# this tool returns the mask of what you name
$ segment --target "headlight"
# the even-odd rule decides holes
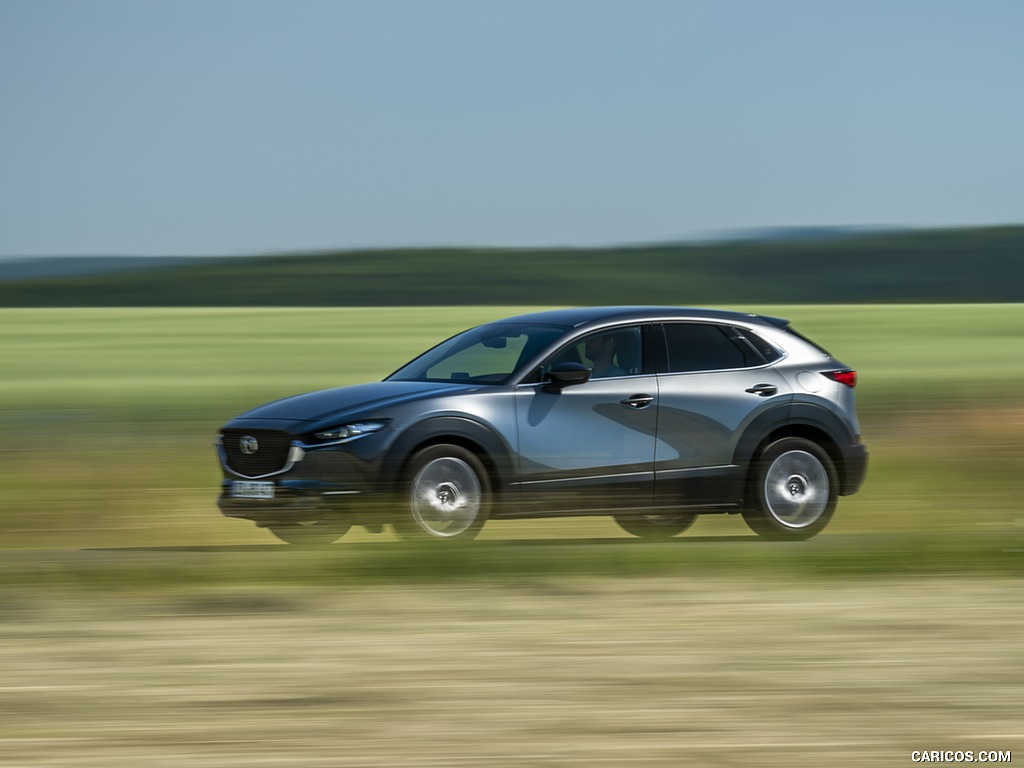
[[[360,422],[356,423],[343,425],[327,430],[316,433],[312,436],[319,440],[332,441],[338,441],[351,439],[373,433],[382,429],[386,424],[382,422]]]

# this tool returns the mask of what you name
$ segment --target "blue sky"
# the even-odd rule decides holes
[[[596,0],[0,0],[0,256],[75,254],[210,255],[405,245],[583,245],[672,240],[746,228],[834,225],[950,226],[1024,222],[1024,4],[1015,0],[859,0],[741,0],[603,2]]]

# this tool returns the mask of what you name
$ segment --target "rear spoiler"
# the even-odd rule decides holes
[[[762,314],[759,318],[766,323],[781,329],[785,329],[789,326],[790,322],[788,319],[770,316],[763,316]]]

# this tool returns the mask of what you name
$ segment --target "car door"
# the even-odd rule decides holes
[[[635,325],[582,335],[558,351],[545,362],[542,371],[564,362],[581,363],[593,369],[593,377],[585,383],[556,388],[543,382],[521,385],[517,393],[516,412],[519,447],[519,482],[522,512],[557,511],[586,512],[648,506],[653,498],[655,445],[657,425],[657,376],[646,371],[643,350],[645,332],[643,326]],[[615,349],[608,360],[597,359],[611,347]]]
[[[656,496],[663,503],[680,503],[700,506],[727,503],[736,492],[740,468],[733,464],[736,445],[746,426],[767,410],[787,405],[791,400],[790,390],[784,378],[768,365],[763,356],[735,328],[717,323],[680,322],[664,324],[664,355],[659,376],[659,416],[655,455]]]

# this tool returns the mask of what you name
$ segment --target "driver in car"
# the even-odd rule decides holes
[[[626,376],[626,371],[615,363],[616,343],[612,335],[606,334],[592,336],[586,339],[584,353],[587,359],[591,361],[593,370],[592,378],[600,378]]]

